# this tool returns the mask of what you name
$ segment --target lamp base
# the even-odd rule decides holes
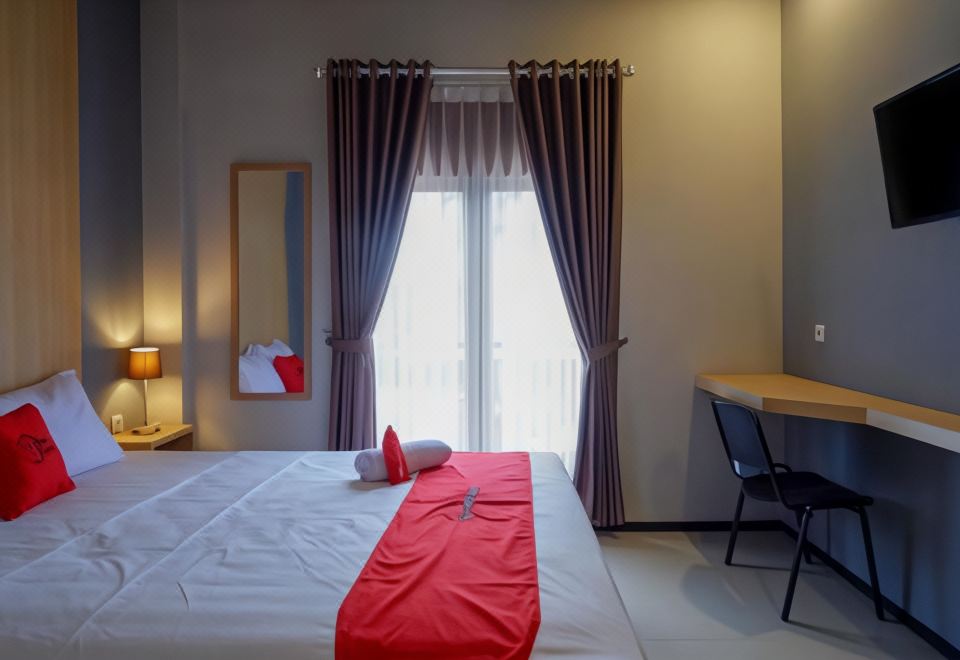
[[[154,433],[159,432],[161,425],[157,423],[131,429],[131,433],[135,435],[149,435]]]

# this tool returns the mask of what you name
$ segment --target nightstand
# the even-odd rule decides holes
[[[160,430],[150,435],[135,435],[128,430],[114,435],[115,439],[124,451],[145,451],[158,450],[189,451],[193,450],[193,427],[189,424],[161,424]]]

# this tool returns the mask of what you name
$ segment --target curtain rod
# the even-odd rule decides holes
[[[434,76],[441,77],[447,76],[452,77],[509,77],[510,73],[507,67],[495,68],[465,67],[461,68],[447,67],[435,67],[430,70]],[[632,64],[621,67],[623,77],[631,77],[637,72]],[[326,67],[316,66],[314,71],[318,80],[326,77]],[[539,68],[537,74],[552,73],[552,68]],[[517,68],[519,73],[530,75],[529,67]],[[360,67],[360,73],[369,73],[369,67]],[[566,74],[570,72],[571,68],[561,68],[561,73]],[[419,68],[415,70],[415,74],[422,75],[423,70]],[[389,69],[381,69],[381,75],[388,73]],[[399,73],[406,74],[406,69],[400,69]]]

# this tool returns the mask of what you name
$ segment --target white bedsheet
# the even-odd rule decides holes
[[[355,477],[353,452],[147,452],[127,454],[121,462],[77,476],[77,489],[40,506],[14,522],[0,523],[0,658],[71,658],[145,660],[332,658],[337,610],[411,484],[362,483]],[[531,455],[542,622],[534,648],[533,658],[641,658],[639,647],[584,512],[559,459],[553,454]]]

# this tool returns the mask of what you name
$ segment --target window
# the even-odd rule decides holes
[[[439,438],[461,451],[550,451],[558,453],[572,475],[576,449],[582,363],[556,275],[529,175],[499,176],[481,175],[476,167],[473,176],[420,176],[414,193],[394,271],[374,335],[377,382],[377,419],[380,433],[391,423],[403,439]]]

